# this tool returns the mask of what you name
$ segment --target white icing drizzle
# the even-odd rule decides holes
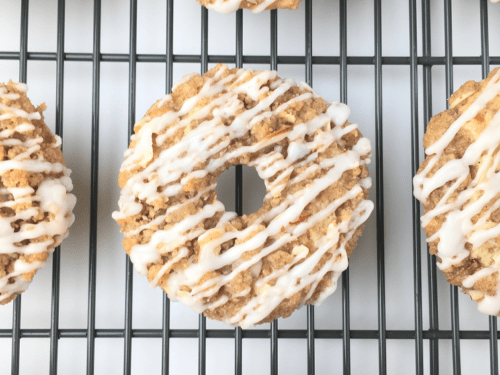
[[[213,10],[226,15],[234,12],[239,9],[241,4],[242,0],[215,0],[215,2],[210,4],[205,5],[208,9]],[[259,4],[255,1],[248,1],[250,2],[254,2],[257,6],[251,10],[254,13],[259,13],[276,2],[276,0],[264,0]]]
[[[20,256],[34,255],[45,252],[54,243],[55,239],[41,242],[32,242],[23,246],[22,241],[33,240],[45,235],[62,239],[67,236],[69,227],[74,221],[72,210],[76,202],[76,197],[69,193],[73,187],[69,176],[71,171],[59,163],[51,163],[44,160],[42,155],[37,159],[30,159],[31,154],[39,150],[43,141],[42,137],[33,138],[31,134],[36,129],[30,120],[41,119],[40,113],[35,111],[30,113],[12,106],[13,102],[21,97],[16,93],[9,93],[6,87],[0,87],[0,121],[17,118],[26,121],[12,129],[5,129],[0,132],[0,146],[6,147],[21,146],[27,150],[18,154],[13,159],[0,161],[0,174],[15,170],[21,170],[35,172],[57,173],[62,172],[64,176],[58,179],[49,179],[42,182],[35,191],[32,187],[0,187],[1,208],[10,208],[16,212],[10,217],[0,216],[0,254],[11,254],[16,253]],[[24,280],[22,275],[39,269],[44,266],[44,262],[37,261],[27,262],[20,258],[14,262],[14,266],[12,271],[0,278],[0,302],[8,298],[13,294],[21,292],[27,289],[31,281]],[[27,221],[46,214],[49,220],[39,221],[34,224],[25,223],[16,232],[12,224],[19,220]],[[15,85],[17,90],[26,93],[28,88],[25,84],[19,83]],[[16,138],[11,138],[16,133],[25,135],[27,139],[23,142]],[[56,141],[50,147],[60,147],[62,138],[55,136]],[[29,208],[21,208],[24,203]]]
[[[437,255],[442,261],[437,263],[439,268],[444,270],[459,263],[470,255],[470,251],[466,249],[466,243],[471,243],[473,251],[500,237],[500,225],[488,220],[493,212],[500,207],[500,171],[500,152],[493,159],[493,154],[500,145],[500,112],[497,112],[476,140],[467,149],[461,159],[450,160],[430,177],[429,173],[463,125],[474,118],[492,100],[500,94],[500,70],[497,70],[481,93],[470,107],[457,119],[437,141],[427,148],[426,152],[431,158],[426,168],[414,177],[414,196],[424,204],[432,192],[449,182],[453,183],[434,208],[421,217],[422,224],[425,228],[438,215],[447,213],[445,221],[437,232],[427,239],[428,243],[438,240]],[[495,296],[484,296],[478,303],[479,311],[496,316],[500,313],[500,293],[498,289]],[[473,288],[475,282],[500,270],[497,258],[492,264],[481,269],[466,278],[461,284],[466,288]],[[470,166],[476,165],[481,160],[475,179],[450,202],[449,197],[466,179],[470,172]],[[491,205],[476,223],[472,223],[472,218],[480,213],[489,204]],[[500,289],[500,278],[496,285]],[[478,292],[471,290],[471,296]]]
[[[157,133],[156,142],[158,147],[176,132],[189,126],[192,121],[205,118],[211,113],[214,119],[203,121],[185,133],[182,140],[165,149],[155,158],[142,165],[137,159],[142,137],[135,138],[137,145],[126,152],[121,172],[129,171],[140,165],[146,167],[131,177],[122,189],[119,204],[120,212],[113,212],[113,219],[119,220],[139,214],[143,209],[144,202],[151,203],[161,198],[167,201],[181,191],[182,187],[194,178],[202,178],[223,166],[232,159],[248,154],[254,155],[261,150],[274,145],[274,150],[250,161],[266,184],[267,199],[277,196],[287,187],[306,181],[310,185],[295,192],[243,230],[237,230],[229,224],[237,215],[226,211],[221,201],[208,202],[194,214],[161,230],[156,228],[171,213],[188,204],[201,201],[201,197],[216,187],[211,186],[188,200],[170,207],[166,213],[135,229],[128,231],[122,229],[126,238],[154,226],[155,230],[147,244],[137,244],[130,250],[130,258],[139,273],[147,276],[150,265],[170,253],[172,259],[166,261],[150,284],[153,288],[176,262],[187,255],[186,242],[197,238],[201,248],[197,260],[187,259],[189,267],[182,271],[170,273],[165,288],[170,299],[189,305],[197,312],[214,309],[228,302],[228,296],[223,296],[210,303],[202,302],[202,298],[215,296],[222,286],[227,285],[241,272],[247,270],[258,280],[255,287],[260,293],[255,296],[235,315],[224,320],[227,324],[248,327],[264,319],[284,300],[302,289],[310,287],[308,297],[312,296],[319,282],[327,272],[333,272],[332,285],[323,291],[316,303],[320,302],[335,290],[337,280],[348,264],[345,247],[356,229],[364,223],[373,209],[373,202],[362,199],[350,217],[336,225],[330,224],[328,232],[316,241],[317,250],[308,256],[311,250],[304,246],[297,246],[292,253],[294,261],[265,278],[257,278],[261,271],[263,258],[298,238],[326,218],[335,216],[335,210],[348,200],[358,198],[371,186],[371,179],[367,176],[342,196],[314,214],[296,224],[306,206],[322,192],[340,179],[344,172],[369,163],[367,155],[371,150],[369,139],[361,138],[354,148],[310,166],[302,173],[290,179],[293,170],[309,163],[335,142],[342,143],[341,137],[357,128],[356,123],[343,127],[349,114],[348,106],[338,103],[330,104],[326,113],[271,137],[267,137],[252,145],[228,149],[230,142],[243,137],[259,122],[281,112],[294,103],[316,96],[313,91],[291,99],[271,112],[269,108],[274,101],[296,84],[290,79],[272,82],[270,92],[265,83],[276,78],[276,71],[255,72],[254,77],[241,84],[253,71],[238,70],[221,80],[221,75],[229,69],[222,64],[213,78],[208,79],[197,95],[185,101],[178,112],[171,111],[151,120],[147,118],[138,135]],[[253,108],[242,111],[243,105],[238,99],[238,93],[245,93],[258,102]],[[201,221],[222,214],[215,228],[209,230],[199,229]],[[200,282],[205,275],[229,265],[233,270]],[[220,254],[220,245],[234,239],[236,245]],[[202,99],[216,97],[193,113],[189,113]],[[314,270],[326,252],[333,256],[318,270]],[[245,261],[242,257],[244,252],[259,249],[256,255]],[[275,144],[287,138],[289,142],[288,150],[283,150]],[[203,170],[194,170],[197,163],[209,161]],[[309,176],[320,169],[325,173],[314,180]],[[229,126],[223,125],[222,118],[235,117]],[[251,289],[246,289],[232,296],[247,296]]]

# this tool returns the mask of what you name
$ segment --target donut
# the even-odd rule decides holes
[[[298,9],[301,0],[196,0],[202,5],[211,10],[214,10],[223,14],[229,14],[234,12],[239,9],[251,9],[255,14],[265,10],[278,9],[289,9],[294,10]]]
[[[156,102],[137,124],[119,174],[120,195],[119,210],[113,214],[125,236],[123,246],[139,274],[147,275],[151,287],[160,286],[172,301],[180,301],[210,318],[244,328],[289,315],[304,304],[320,303],[335,290],[338,277],[348,267],[348,259],[374,205],[367,198],[371,180],[366,166],[370,161],[371,143],[358,132],[358,125],[346,122],[351,111],[345,104],[324,102],[305,82],[298,85],[291,79],[280,79],[275,71],[257,71],[233,68],[219,64],[204,75],[188,74],[172,88],[173,93]],[[240,216],[233,212],[227,212],[215,193],[218,175],[233,165],[247,165],[255,168],[267,187],[262,207],[253,214]]]
[[[436,255],[438,260],[437,266],[443,271],[450,283],[461,287],[462,291],[478,302],[479,311],[491,315],[499,315],[500,309],[499,277],[500,273],[500,110],[500,71],[497,67],[481,82],[468,81],[449,98],[450,109],[436,115],[430,121],[423,140],[426,156],[414,178],[414,196],[424,205],[424,213],[421,220],[427,235],[430,253]]]
[[[43,113],[47,106],[43,104],[35,108],[26,95],[28,89],[27,85],[10,81],[8,84],[0,83],[0,305],[7,304],[27,289],[37,270],[44,266],[49,256],[68,234],[68,229],[74,221],[73,208],[76,202],[75,196],[69,193],[73,187],[69,176],[71,171],[66,168],[61,148],[61,137],[53,135],[45,123]]]

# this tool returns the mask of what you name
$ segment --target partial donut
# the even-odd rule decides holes
[[[71,171],[66,168],[61,150],[61,138],[52,134],[44,121],[43,112],[46,108],[45,103],[35,109],[26,94],[28,87],[24,84],[11,82],[7,84],[0,83],[0,304],[6,304],[27,289],[37,270],[44,266],[49,256],[68,234],[68,229],[74,221],[72,211],[77,199],[70,192],[73,187],[69,176]]]
[[[301,0],[196,0],[201,4],[211,10],[214,10],[220,13],[229,14],[239,9],[251,9],[255,14],[265,10],[278,9],[289,9],[294,10],[298,9]]]
[[[120,171],[119,184],[122,189],[119,203],[120,211],[113,214],[125,236],[124,247],[139,274],[146,275],[152,287],[159,285],[172,301],[180,301],[208,317],[244,327],[271,321],[278,317],[286,317],[305,304],[321,302],[335,290],[338,277],[348,267],[348,259],[374,206],[367,198],[371,183],[366,165],[370,162],[371,141],[362,137],[357,125],[348,123],[349,108],[341,103],[327,103],[302,82],[298,87],[292,79],[280,79],[275,71],[234,70],[220,64],[202,76],[195,74],[187,75],[173,87],[173,93],[156,102],[134,128],[135,132]],[[255,214],[239,216],[233,212],[227,212],[215,193],[218,176],[229,167],[240,164],[253,166],[265,183],[267,192],[262,206]]]
[[[500,107],[500,69],[495,69],[481,82],[468,81],[449,98],[450,109],[433,117],[429,123],[423,140],[427,155],[414,178],[414,196],[424,205],[424,214],[421,219],[426,232],[431,254],[435,254],[438,259],[438,266],[444,273],[451,284],[461,286],[463,292],[479,303],[479,311],[492,315],[499,315],[500,309],[499,277],[500,273]]]

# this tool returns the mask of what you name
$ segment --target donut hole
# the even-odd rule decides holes
[[[243,174],[243,215],[249,215],[259,210],[263,203],[266,192],[264,181],[259,177],[255,168],[245,165],[242,166]],[[217,199],[224,204],[226,212],[235,212],[236,186],[236,166],[232,166],[226,170],[218,177],[216,189]]]

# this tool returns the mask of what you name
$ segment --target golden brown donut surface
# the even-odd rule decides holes
[[[374,205],[366,199],[371,182],[366,165],[369,161],[371,145],[368,139],[362,137],[355,124],[348,124],[349,108],[341,103],[327,103],[303,83],[297,86],[292,79],[280,79],[275,72],[233,69],[220,64],[202,76],[195,74],[186,76],[174,86],[173,93],[155,103],[135,126],[135,132],[120,173],[119,182],[121,188],[120,211],[113,214],[125,236],[124,247],[139,273],[147,276],[152,287],[159,285],[172,300],[181,301],[210,318],[245,327],[287,316],[304,304],[320,302],[335,290],[337,277],[347,268],[348,259]],[[255,214],[239,216],[226,211],[214,192],[218,176],[230,166],[240,164],[254,166],[265,183],[267,192],[262,206]]]

